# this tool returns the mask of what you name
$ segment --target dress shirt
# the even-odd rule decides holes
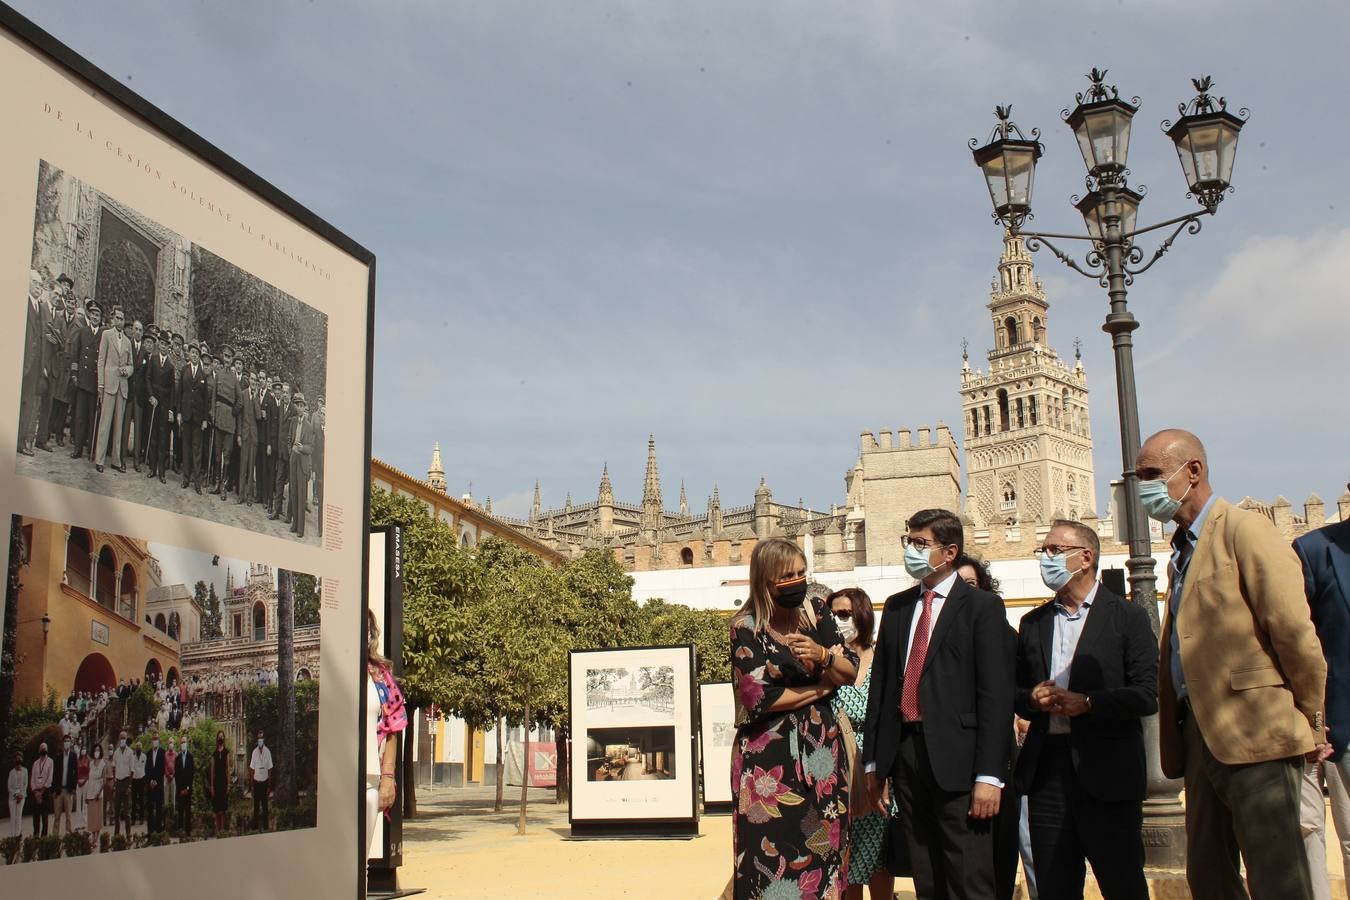
[[[10,797],[26,797],[28,790],[28,772],[21,767],[10,769],[7,786],[7,792]]]
[[[253,778],[255,782],[264,782],[268,780],[273,763],[269,748],[265,746],[256,748],[252,752],[250,764],[250,768],[254,770]]]
[[[1179,609],[1184,586],[1185,572],[1177,569],[1180,553],[1174,548],[1171,557],[1171,567],[1176,573],[1169,587],[1169,604],[1173,621],[1173,626],[1170,641],[1170,665],[1173,683],[1178,700],[1184,700],[1189,697],[1180,656],[1179,639],[1176,632],[1175,621]],[[1177,533],[1190,544],[1192,560],[1206,517],[1217,497],[1215,493],[1206,502],[1192,524],[1187,528],[1178,525]]]
[[[133,753],[131,771],[131,777],[134,779],[144,779],[146,775],[146,758],[145,754],[136,755]]]
[[[1077,610],[1072,614],[1056,599],[1054,609],[1052,648],[1050,673],[1055,684],[1064,690],[1068,689],[1073,658],[1088,615],[1098,589],[1098,583],[1094,582],[1088,594],[1080,603]],[[1070,717],[1062,715],[1050,715],[1049,734],[1068,734],[1070,730]]]
[[[957,573],[954,571],[931,589],[935,595],[933,600],[929,626],[929,636],[930,644],[927,651],[932,652],[931,639],[941,612],[957,578]],[[904,653],[900,659],[900,672],[904,672],[907,663],[909,651],[913,644],[921,612],[921,605],[912,618]],[[1003,781],[995,776],[982,774],[976,776],[975,781],[992,785],[1000,789],[1004,786]],[[870,773],[875,772],[876,767],[875,762],[868,762],[865,766],[865,772]],[[922,604],[922,592],[930,589],[919,583],[921,593],[919,603]]]
[[[50,789],[52,785],[54,764],[50,756],[39,756],[32,765],[30,786],[33,791]]]
[[[131,776],[133,763],[133,751],[128,747],[118,747],[113,753],[114,778],[119,781]],[[140,764],[141,770],[141,777],[144,777],[144,756],[142,756]]]

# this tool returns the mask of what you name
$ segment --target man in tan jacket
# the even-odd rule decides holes
[[[1212,493],[1205,449],[1194,434],[1173,428],[1150,436],[1139,452],[1136,468],[1144,508],[1154,520],[1176,522],[1161,638],[1158,702],[1162,769],[1170,777],[1185,777],[1188,883],[1194,897],[1246,900],[1238,853],[1245,862],[1250,896],[1256,900],[1312,900],[1312,888],[1300,831],[1300,782],[1304,758],[1317,758],[1329,751],[1322,725],[1326,667],[1303,592],[1302,572],[1297,557],[1266,516],[1234,507]]]

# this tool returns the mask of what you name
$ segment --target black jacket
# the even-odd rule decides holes
[[[1311,616],[1323,648],[1328,674],[1325,701],[1327,724],[1331,726],[1328,739],[1334,746],[1333,760],[1340,760],[1350,744],[1350,522],[1342,522],[1311,531],[1294,541],[1294,548],[1303,566],[1306,593],[1310,606]]]
[[[1090,795],[1106,802],[1142,801],[1146,791],[1146,768],[1141,719],[1157,712],[1158,639],[1154,636],[1145,610],[1125,600],[1100,585],[1083,626],[1070,669],[1068,690],[1088,695],[1092,709],[1070,720],[1070,747],[1080,786]],[[1020,793],[1029,793],[1049,727],[1050,715],[1033,709],[1029,697],[1034,686],[1048,679],[1053,649],[1055,608],[1052,600],[1029,612],[1020,622],[1015,701],[1018,714],[1032,723],[1016,766],[1016,782]]]
[[[945,791],[968,793],[978,775],[1005,778],[1012,743],[1013,661],[1010,656],[1005,609],[1000,597],[971,587],[957,577],[932,629],[919,687],[926,745],[936,783]],[[875,763],[879,777],[890,775],[897,756],[901,735],[900,698],[911,623],[921,606],[921,584],[887,598],[873,661],[864,740],[864,763]]]

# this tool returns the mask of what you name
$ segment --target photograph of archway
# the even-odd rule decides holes
[[[17,474],[317,546],[322,538],[328,335],[328,316],[88,183],[44,160],[38,166],[31,259],[26,295],[16,470]]]
[[[670,780],[676,778],[676,753],[675,730],[673,726],[591,728],[586,733],[587,781],[631,781]]]
[[[318,714],[320,668],[320,580],[310,575],[82,526],[16,516],[8,570],[16,622],[2,650],[16,661],[12,693],[0,710],[0,749],[31,767],[43,743],[55,754],[69,737],[76,758],[106,773],[77,799],[67,831],[77,837],[52,843],[56,817],[46,838],[34,833],[33,812],[54,811],[53,797],[26,796],[18,837],[0,841],[0,855],[40,859],[207,839],[312,827],[317,816]],[[131,777],[141,760],[154,773],[156,752],[165,771],[161,779]]]

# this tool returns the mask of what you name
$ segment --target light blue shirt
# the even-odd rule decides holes
[[[1188,692],[1180,655],[1180,639],[1176,630],[1176,620],[1184,587],[1185,572],[1179,569],[1178,564],[1180,553],[1174,546],[1170,561],[1169,607],[1171,611],[1173,626],[1170,641],[1170,666],[1173,684],[1178,701],[1188,698]],[[1177,533],[1190,544],[1191,553],[1187,563],[1187,569],[1193,557],[1204,523],[1211,508],[1217,497],[1217,493],[1209,498],[1189,528],[1178,526]],[[1177,539],[1174,533],[1173,541]]]
[[[1054,616],[1050,676],[1058,687],[1068,690],[1072,662],[1088,615],[1098,589],[1098,584],[1094,583],[1090,591],[1080,604],[1077,610],[1072,613],[1056,599],[1054,603]],[[1070,730],[1070,717],[1062,715],[1051,715],[1049,723],[1049,734],[1068,734]]]

